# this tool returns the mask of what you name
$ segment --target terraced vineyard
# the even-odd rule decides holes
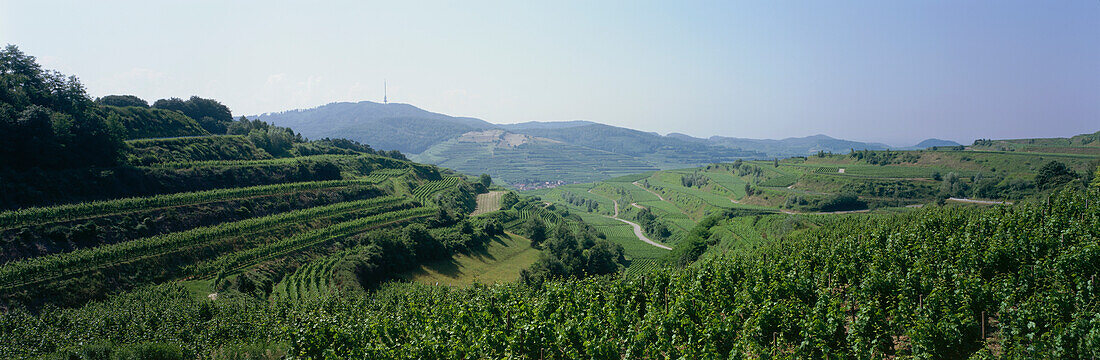
[[[332,280],[340,263],[344,260],[342,254],[335,254],[330,256],[315,260],[299,268],[292,274],[287,277],[276,286],[273,293],[273,298],[286,301],[294,302],[318,298],[333,294],[336,290]]]
[[[25,232],[65,229],[66,237],[77,243],[74,249],[58,248],[43,256],[19,257],[0,265],[0,302],[36,306],[42,303],[77,304],[109,290],[116,291],[167,281],[213,279],[211,293],[240,280],[240,276],[273,273],[272,285],[279,283],[278,273],[291,274],[297,265],[311,257],[324,257],[326,251],[338,251],[342,241],[376,231],[425,222],[442,212],[434,198],[445,191],[470,189],[458,176],[440,176],[436,168],[370,154],[348,155],[320,155],[282,158],[224,159],[243,155],[237,154],[211,160],[154,163],[152,167],[188,169],[198,168],[255,170],[271,166],[311,164],[334,164],[345,178],[338,180],[287,182],[272,178],[273,184],[175,193],[21,209],[0,213],[0,233],[24,248],[43,247],[33,241],[49,241],[50,237],[36,237],[20,240]],[[183,151],[209,151],[204,146],[228,142],[236,144],[248,140],[241,137],[187,137],[133,141],[137,146],[172,149],[192,158],[200,155]],[[221,221],[206,219],[211,225],[186,227],[190,219],[200,219],[203,212],[224,208],[240,220]],[[375,186],[397,177],[414,189],[404,193],[401,186]],[[96,245],[86,239],[90,236],[102,238],[109,235],[117,242]],[[260,216],[249,216],[253,206],[265,207]],[[151,222],[166,224],[157,230],[142,228]],[[448,211],[468,212],[474,209],[452,209]],[[144,232],[155,235],[135,238]],[[243,145],[231,149],[249,148]]]
[[[9,289],[62,278],[117,265],[146,261],[157,262],[162,257],[179,254],[193,249],[207,247],[263,232],[269,232],[290,226],[303,221],[316,221],[345,215],[388,211],[410,205],[401,197],[387,197],[376,199],[348,202],[252,219],[210,227],[198,228],[186,231],[72,252],[9,263],[0,268],[0,289]]]
[[[413,191],[413,196],[417,199],[423,201],[431,200],[432,196],[439,192],[452,187],[461,179],[457,177],[444,177],[442,180],[432,181],[417,187]]]
[[[625,271],[625,276],[629,278],[647,275],[658,269],[659,269],[665,266],[663,260],[640,258],[632,260],[630,266]]]
[[[316,190],[340,188],[352,186],[361,186],[378,182],[370,180],[351,179],[343,180],[275,184],[231,189],[221,189],[195,192],[158,195],[150,197],[117,199],[38,208],[29,208],[0,213],[0,229],[6,229],[57,222],[80,220],[90,217],[100,217],[141,210],[199,204],[241,198],[291,193],[303,190]]]

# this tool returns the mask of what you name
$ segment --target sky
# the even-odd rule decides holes
[[[129,93],[149,100],[196,95],[220,100],[238,116],[313,107],[336,101],[381,101],[386,82],[389,100],[455,116],[477,117],[496,124],[532,121],[586,120],[665,134],[676,132],[702,137],[783,138],[818,134],[904,146],[932,137],[969,143],[978,138],[1061,137],[1100,131],[1100,1],[675,1],[386,1],[281,2],[277,1],[0,1],[0,43],[14,44],[48,68],[79,77],[92,97]]]

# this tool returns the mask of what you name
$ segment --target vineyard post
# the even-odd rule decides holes
[[[986,336],[985,326],[986,320],[985,311],[982,311],[981,317],[980,322],[981,320],[981,337],[983,341],[985,340]]]

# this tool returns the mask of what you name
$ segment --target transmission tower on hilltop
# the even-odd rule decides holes
[[[384,79],[384,96],[383,100],[384,104],[388,104],[388,100],[387,87],[386,81]]]

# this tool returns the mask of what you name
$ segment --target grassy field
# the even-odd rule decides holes
[[[508,233],[506,237],[499,237],[493,240],[484,250],[474,251],[468,254],[459,254],[450,259],[422,265],[419,269],[400,275],[402,279],[428,284],[436,284],[454,286],[463,286],[475,283],[490,284],[510,282],[519,278],[520,271],[528,267],[538,259],[540,251],[530,246],[530,240],[520,236]]]

